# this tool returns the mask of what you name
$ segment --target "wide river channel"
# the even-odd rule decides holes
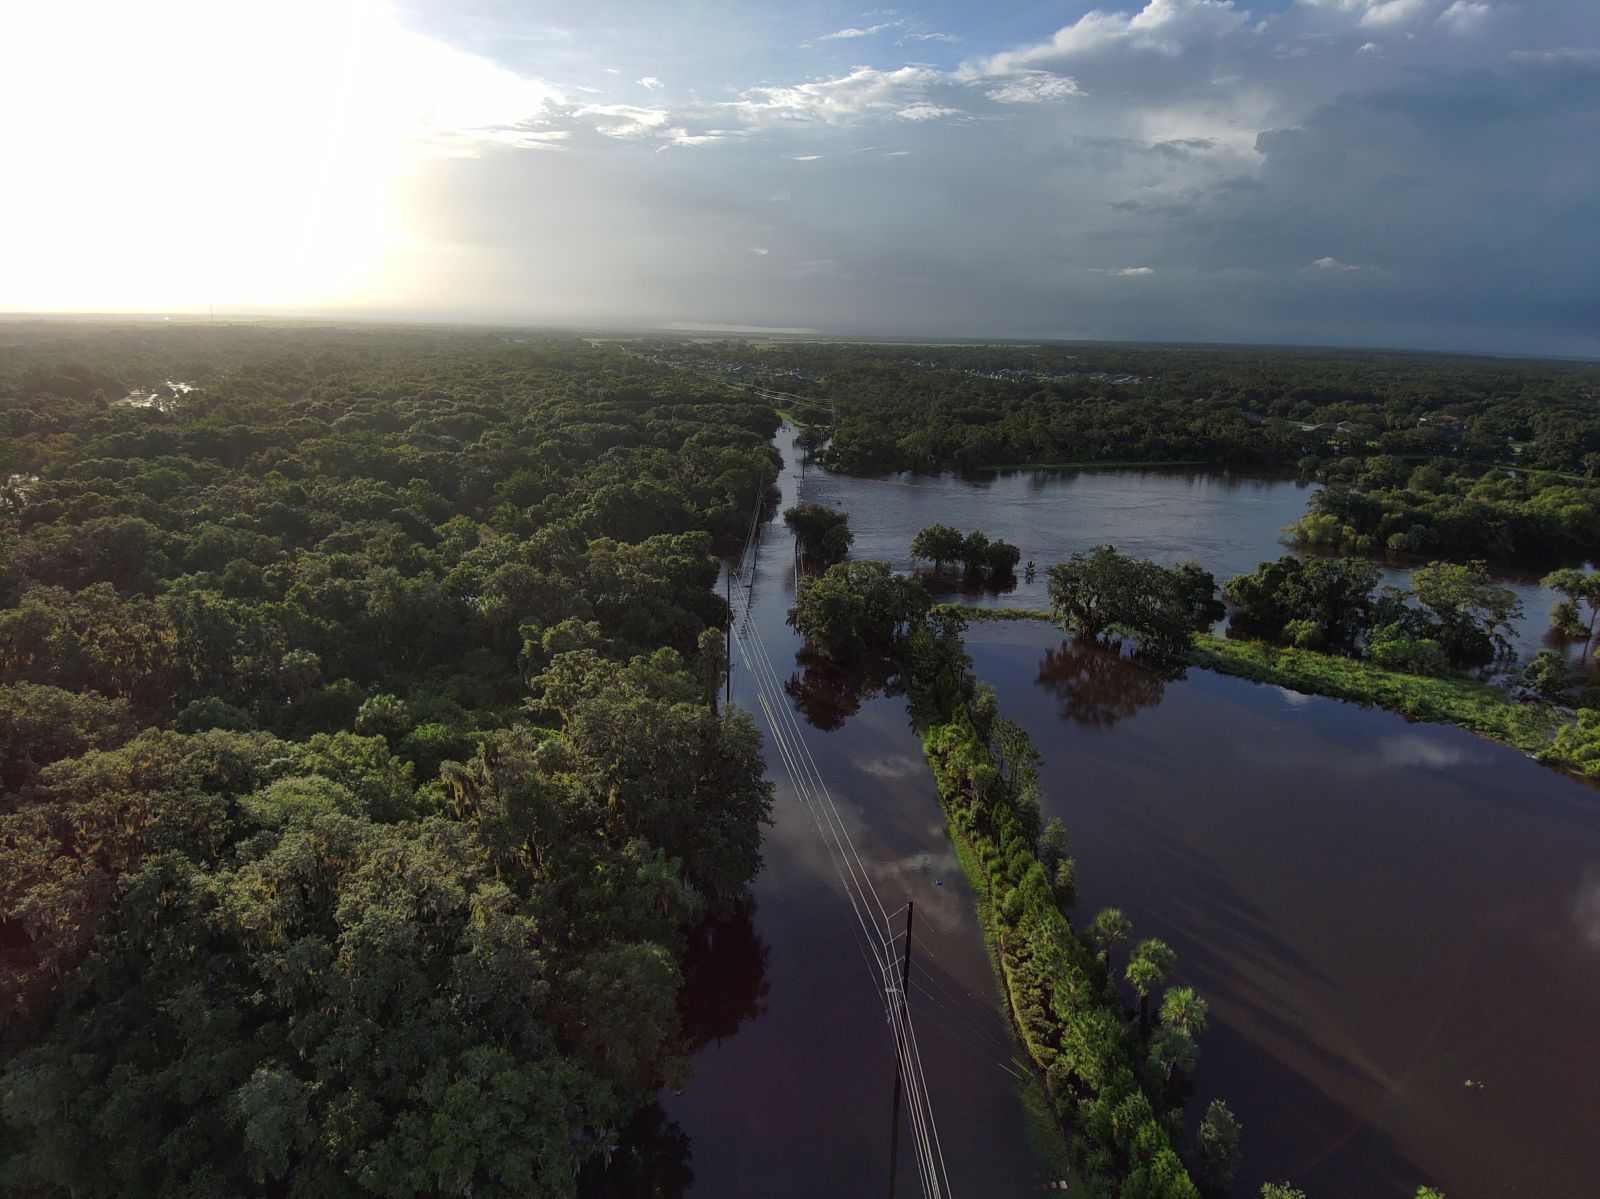
[[[1313,1199],[1407,1199],[1426,1181],[1454,1198],[1600,1196],[1600,792],[1465,732],[1196,670],[1176,682],[1070,643],[1046,623],[987,621],[968,630],[976,670],[1044,753],[1042,808],[1065,821],[1079,869],[1081,919],[1110,904],[1178,951],[1177,977],[1210,999],[1190,1126],[1212,1097],[1225,1096],[1246,1130],[1236,1195],[1255,1196],[1262,1181],[1290,1179]],[[836,864],[768,735],[767,756],[778,797],[750,912],[722,929],[693,980],[687,1015],[702,1039],[686,1089],[660,1097],[693,1174],[658,1192],[716,1196],[880,1195],[921,1193],[903,1116],[893,1168],[894,1041]],[[800,645],[785,621],[794,586],[791,539],[777,522],[763,527],[757,568],[743,580],[758,646],[737,646],[733,696],[768,730],[748,655],[763,652],[788,690],[804,738],[877,893],[889,911],[915,902],[911,1006],[952,1194],[981,1197],[1043,1194],[1053,1174],[1034,1145],[970,892],[957,866],[902,697],[856,692],[795,662]],[[1030,473],[970,482],[947,476],[863,480],[805,471],[784,428],[784,504],[811,499],[850,511],[856,555],[908,566],[906,547],[918,527],[941,522],[1011,540],[1041,568],[1036,583],[979,602],[1042,608],[1044,566],[1101,542],[1170,563],[1192,557],[1222,580],[1286,551],[1277,538],[1309,498],[1300,484],[1181,471]],[[1549,601],[1521,580],[1530,612]]]

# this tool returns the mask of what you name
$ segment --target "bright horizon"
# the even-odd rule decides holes
[[[894,9],[701,3],[666,14],[646,3],[381,3],[376,0],[228,4],[69,2],[12,4],[0,17],[0,99],[15,116],[5,135],[8,162],[28,164],[0,195],[0,311],[384,319],[697,332],[767,330],[862,338],[997,338],[1359,345],[1600,356],[1600,17],[1582,0],[1513,4],[1487,0],[1162,0],[1095,6],[1002,0],[979,13],[951,0]]]

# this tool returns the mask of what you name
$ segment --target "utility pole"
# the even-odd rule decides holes
[[[896,1191],[898,1156],[898,1139],[903,1067],[908,1049],[903,1031],[908,1026],[907,997],[911,959],[914,904],[908,900],[906,907],[905,943],[902,962],[899,1004],[901,1017],[896,1037],[897,1055],[892,1117],[890,1176],[890,1199],[894,1199]]]
[[[765,488],[764,475],[758,477],[756,493],[753,506],[752,529],[752,546],[751,583],[753,587],[755,563],[759,561],[759,548],[762,539],[760,533],[760,517],[763,495]]]
[[[731,589],[733,569],[731,565],[727,568],[725,576],[726,583],[727,621],[725,657],[726,655],[726,703],[731,705],[731,681],[733,665],[732,650],[732,643],[734,615],[731,600]]]

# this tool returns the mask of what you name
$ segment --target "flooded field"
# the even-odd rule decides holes
[[[1591,1194],[1600,1175],[1600,1142],[1589,1135],[1600,1087],[1600,795],[1513,752],[1462,732],[1197,671],[1176,682],[1068,642],[1044,623],[977,625],[968,634],[977,669],[1044,754],[1044,810],[1065,820],[1079,865],[1081,914],[1114,904],[1179,952],[1178,976],[1212,1000],[1193,1111],[1223,1095],[1246,1126],[1239,1193],[1288,1177],[1316,1199],[1406,1197],[1427,1181],[1459,1197]],[[876,1195],[889,1189],[894,1051],[883,1008],[832,859],[769,744],[769,769],[780,794],[753,903],[690,992],[691,1025],[708,1028],[688,1088],[661,1101],[684,1139],[694,1195]],[[980,934],[902,698],[855,689],[795,661],[800,644],[784,621],[793,597],[792,542],[777,523],[766,527],[749,606],[769,658],[806,724],[803,732],[880,895],[891,909],[914,899],[918,920],[913,1008],[954,1194],[993,1196],[1039,1193],[1049,1174],[1032,1143]],[[1103,541],[1168,563],[1192,557],[1224,579],[1282,552],[1277,530],[1301,513],[1308,491],[1296,483],[1178,472],[1106,471],[990,478],[858,480],[799,471],[785,431],[785,494],[850,510],[857,555],[910,566],[905,549],[916,528],[941,522],[1011,540],[1042,566]],[[981,602],[1042,607],[1043,577]],[[735,701],[757,709],[752,671],[735,669]],[[901,1136],[900,1192],[914,1194],[914,1169]]]

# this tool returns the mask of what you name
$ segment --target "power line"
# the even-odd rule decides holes
[[[893,975],[893,939],[887,936],[890,919],[785,695],[753,612],[754,564],[752,560],[750,586],[739,590],[736,612],[730,610],[730,622],[738,625],[738,642],[757,689],[757,699],[790,784],[817,826],[850,904],[862,937],[863,958],[878,968],[880,993],[896,1038],[897,1054],[908,1097],[916,1160],[925,1195],[938,1199],[949,1194],[950,1188],[919,1049],[908,1009],[906,989]],[[737,568],[742,572],[758,545],[759,523],[754,520]]]

